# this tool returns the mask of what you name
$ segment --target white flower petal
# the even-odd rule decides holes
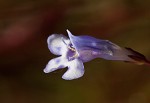
[[[76,79],[82,77],[84,73],[84,66],[82,61],[78,59],[75,59],[75,60],[68,62],[68,69],[62,77],[63,79],[68,80]]]
[[[68,61],[65,57],[61,56],[62,57],[55,58],[49,61],[47,65],[46,64],[46,68],[43,70],[46,74],[47,73],[54,71],[58,69],[65,68],[67,64]]]
[[[70,42],[70,40],[65,36],[61,34],[53,34],[49,36],[47,40],[49,50],[54,54],[57,55],[62,55],[62,54],[67,52],[68,49],[67,46]]]

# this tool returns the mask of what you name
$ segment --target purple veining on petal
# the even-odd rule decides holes
[[[89,49],[85,49],[80,51],[79,52],[79,56],[80,54],[79,58],[84,62],[87,62],[92,60],[93,59],[97,58],[99,56],[94,54],[93,55],[93,51]],[[95,52],[95,51],[94,50],[94,52]],[[98,53],[97,52],[97,54],[98,54]]]
[[[61,61],[61,59],[55,59],[56,64],[59,64]]]

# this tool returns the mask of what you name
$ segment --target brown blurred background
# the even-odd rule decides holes
[[[48,36],[53,33],[62,33],[66,35],[66,28],[76,35],[80,35],[84,34],[103,39],[107,39],[121,46],[131,47],[147,56],[150,60],[150,0],[35,0],[0,0],[0,103],[150,103],[150,67],[124,63],[125,62],[108,61],[101,59],[96,59],[88,63],[85,63],[85,67],[86,71],[84,77],[71,81],[66,81],[60,78],[66,69],[48,74],[44,74],[43,70],[49,60],[56,57],[48,51],[46,40]]]

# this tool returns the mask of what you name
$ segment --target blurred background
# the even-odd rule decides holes
[[[140,66],[123,62],[109,61],[101,59],[96,59],[88,63],[85,63],[85,75],[81,78],[71,81],[66,81],[60,78],[66,69],[48,74],[44,74],[43,70],[50,59],[56,57],[48,50],[46,41],[48,36],[54,33],[62,33],[67,36],[66,29],[68,29],[75,35],[88,35],[103,39],[107,39],[123,47],[130,47],[142,53],[150,59],[150,0],[0,0],[0,103],[150,103],[150,67],[146,66]]]

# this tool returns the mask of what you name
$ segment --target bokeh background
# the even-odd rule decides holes
[[[50,59],[54,58],[55,56],[49,52],[46,41],[48,36],[54,33],[62,33],[66,35],[66,28],[76,35],[88,35],[103,39],[107,39],[123,47],[131,47],[147,56],[150,60],[150,0],[0,0],[0,103],[150,103],[150,67],[146,66],[141,66],[125,63],[124,62],[108,61],[101,59],[96,59],[85,64],[86,71],[84,76],[79,79],[71,81],[66,81],[61,78],[62,74],[67,70],[65,69],[48,74],[44,74],[43,70]]]

